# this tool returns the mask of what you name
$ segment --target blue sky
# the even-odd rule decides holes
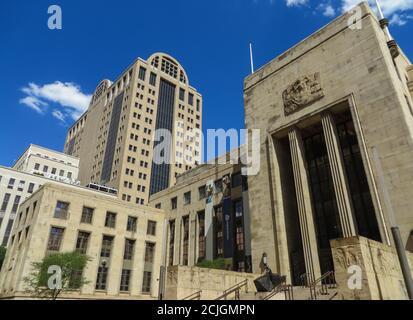
[[[152,53],[160,51],[169,53],[180,61],[188,73],[190,84],[203,94],[204,100],[203,128],[243,128],[243,79],[250,73],[248,44],[253,41],[255,65],[260,67],[340,14],[343,8],[358,2],[351,0],[326,0],[322,1],[302,0],[141,0],[94,1],[68,0],[55,1],[39,0],[2,0],[0,4],[0,154],[0,164],[10,166],[29,144],[33,143],[61,151],[67,130],[76,115],[82,111],[99,81],[105,78],[114,80],[136,57],[148,58]],[[392,21],[391,31],[409,57],[413,58],[413,45],[411,38],[413,27],[413,0],[381,0],[385,13]],[[63,14],[63,30],[49,30],[47,26],[47,8],[53,4],[61,6]]]

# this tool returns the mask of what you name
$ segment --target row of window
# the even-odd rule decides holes
[[[16,179],[14,178],[10,178],[7,185],[7,188],[13,190],[16,185]],[[17,186],[17,191],[19,191],[23,192],[25,188],[26,182],[27,181],[21,180],[20,180]],[[28,186],[27,192],[31,194],[34,191],[35,185],[34,183],[29,183]],[[2,180],[2,176],[0,176],[0,184]]]
[[[63,239],[65,229],[58,227],[51,227],[49,237],[47,248],[48,251],[60,251]],[[106,290],[107,286],[107,281],[109,273],[109,268],[107,263],[100,265],[98,270],[95,288],[98,290]],[[91,236],[91,232],[78,231],[78,236],[76,242],[76,251],[86,255]],[[104,235],[102,241],[100,256],[102,258],[110,258],[113,248],[115,236]],[[132,261],[134,257],[136,244],[136,240],[130,239],[125,239],[123,260]],[[132,271],[131,269],[122,269],[120,287],[120,291],[127,292],[130,290],[130,282]],[[146,242],[145,249],[145,254],[144,258],[145,264],[153,264],[155,256],[155,250],[156,244],[152,242]],[[151,287],[151,272],[144,272],[142,287],[142,292],[146,293],[150,293]]]
[[[241,171],[231,176],[231,185],[233,189],[242,185],[243,187],[243,191],[247,191],[247,182],[246,177],[241,175]],[[207,196],[206,185],[204,185],[198,188],[199,200],[204,200]],[[223,184],[222,179],[219,179],[214,182],[215,193],[219,193],[223,191]],[[191,204],[191,191],[187,191],[189,192],[184,193],[184,205],[187,205]],[[178,205],[178,197],[172,197],[171,200],[171,209],[173,210],[177,209]],[[154,207],[161,208],[161,204],[158,204]]]
[[[57,202],[54,214],[54,218],[63,219],[68,219],[69,213],[69,208],[70,204],[68,202],[58,201]],[[88,207],[84,206],[82,210],[81,223],[92,224],[95,209]],[[105,223],[105,227],[110,228],[116,228],[117,213],[112,212],[108,211],[106,214]],[[137,231],[137,217],[128,216],[126,231],[135,232]],[[156,236],[156,221],[148,220],[147,225],[147,235]]]
[[[42,171],[44,173],[48,173],[49,171],[49,166],[45,165],[44,164]],[[53,168],[52,168],[50,172],[51,174],[56,175],[57,175],[57,171],[59,169]],[[36,163],[34,167],[34,168],[36,171],[40,171],[40,164],[38,163]],[[59,170],[59,174],[58,174],[60,177],[64,177],[65,173],[65,171],[63,170]],[[71,179],[73,175],[73,173],[69,171],[67,173],[67,178]]]

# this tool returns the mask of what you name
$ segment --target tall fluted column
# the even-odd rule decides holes
[[[344,238],[351,237],[356,235],[356,227],[355,223],[354,212],[350,198],[349,188],[345,172],[344,162],[342,156],[341,148],[340,148],[338,135],[333,116],[329,113],[324,113],[322,116],[322,123],[324,134],[328,155],[332,177],[335,192],[337,201],[338,210],[340,218],[342,232]]]
[[[313,281],[321,275],[317,244],[311,199],[306,166],[304,148],[300,132],[294,128],[289,133],[289,139],[290,147],[296,194],[300,225],[301,234],[304,256],[306,271],[310,278],[309,280]]]

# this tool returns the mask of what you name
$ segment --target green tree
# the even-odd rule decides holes
[[[56,300],[62,292],[66,292],[79,290],[83,285],[89,282],[83,277],[83,271],[87,263],[91,258],[78,252],[69,252],[67,253],[59,253],[47,255],[41,262],[36,262],[32,263],[33,270],[28,276],[24,278],[24,281],[28,287],[28,291],[30,291],[34,297],[39,298]]]
[[[6,252],[6,248],[2,246],[0,246],[0,271],[1,269],[5,258]]]

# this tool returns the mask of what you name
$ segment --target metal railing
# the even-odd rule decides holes
[[[263,300],[269,300],[276,295],[282,292],[284,292],[285,296],[285,300],[294,300],[293,286],[292,285],[288,285],[284,282],[278,286],[269,294],[265,297],[264,296]]]
[[[244,287],[246,288],[245,292],[247,292],[248,286],[248,281],[247,279],[225,290],[222,295],[215,299],[216,300],[227,300],[227,298],[230,294],[234,293],[235,295],[235,300],[240,300],[240,290]]]
[[[199,291],[194,293],[182,299],[183,300],[200,300],[202,292],[202,290]]]
[[[329,271],[324,274],[319,278],[309,284],[310,294],[310,298],[311,300],[315,300],[317,299],[317,295],[318,291],[321,295],[328,295],[328,290],[331,289],[336,288],[336,283],[335,278],[334,271]],[[317,285],[321,285],[321,289],[317,290]]]

